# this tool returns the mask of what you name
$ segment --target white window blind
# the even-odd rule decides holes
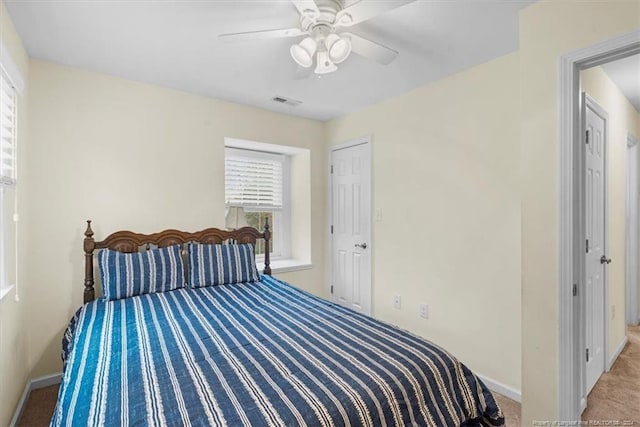
[[[17,179],[16,157],[17,151],[17,101],[18,95],[14,86],[5,71],[5,65],[3,61],[0,65],[0,298],[4,297],[11,288],[10,284],[17,284],[17,222],[17,189],[16,185]],[[17,289],[14,299],[18,299]]]
[[[227,148],[225,159],[225,196],[227,205],[272,209],[283,209],[284,166],[285,156],[281,155],[237,149]]]
[[[0,85],[0,184],[7,185],[12,185],[16,183],[16,155],[17,125],[17,96],[12,84],[4,73],[0,73],[1,78]]]

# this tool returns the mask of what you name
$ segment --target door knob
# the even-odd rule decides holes
[[[355,244],[355,247],[359,247],[360,248],[365,249],[367,248],[367,244],[365,243],[361,243],[363,244]]]
[[[606,257],[607,256],[603,255],[602,256],[600,259],[601,264],[609,264],[613,261],[611,259]]]

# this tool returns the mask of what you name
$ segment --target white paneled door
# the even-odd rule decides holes
[[[359,140],[332,150],[331,157],[331,285],[332,301],[362,313],[370,314],[371,304],[371,144],[366,140]]]
[[[606,212],[605,208],[606,174],[606,113],[590,98],[583,96],[585,111],[585,137],[586,169],[585,196],[586,214],[585,218],[586,234],[586,288],[586,311],[585,315],[586,347],[585,351],[586,371],[586,393],[589,393],[605,369],[605,324],[606,278],[605,269],[610,261],[607,257],[606,250]]]

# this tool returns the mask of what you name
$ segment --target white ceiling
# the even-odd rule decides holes
[[[300,39],[275,39],[232,44],[220,42],[216,36],[224,33],[294,27],[299,26],[299,15],[291,2],[286,0],[210,0],[136,1],[98,0],[67,1],[53,0],[28,1],[4,0],[17,29],[32,57],[212,97],[324,121],[378,102],[518,49],[518,11],[534,0],[419,0],[353,27],[350,31],[399,51],[399,57],[387,67],[354,54],[341,64],[337,72],[318,78],[314,75],[306,79],[296,79],[296,66],[289,54],[289,46]],[[303,103],[295,108],[270,101],[276,95],[299,100]]]
[[[602,65],[602,68],[635,108],[640,113],[640,54],[639,54]]]

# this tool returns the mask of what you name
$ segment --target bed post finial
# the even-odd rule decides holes
[[[84,299],[84,304],[95,299],[94,281],[93,272],[93,252],[95,248],[95,241],[93,238],[94,233],[91,227],[91,220],[87,220],[87,227],[84,234],[85,236],[84,242],[85,262]]]
[[[270,241],[271,235],[268,218],[269,217],[265,217],[264,233],[265,247],[265,267],[263,271],[265,275],[271,275],[270,260]]]
[[[91,220],[87,220],[87,226],[86,230],[84,234],[87,238],[91,238],[94,234],[92,229],[91,226]]]

